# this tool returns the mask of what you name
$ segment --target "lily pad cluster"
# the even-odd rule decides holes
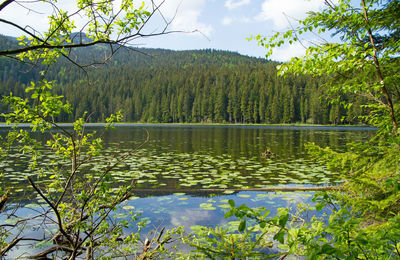
[[[234,157],[228,154],[217,155],[213,154],[168,152],[162,153],[152,149],[141,149],[129,157],[118,163],[116,155],[122,155],[131,151],[126,148],[120,148],[120,143],[111,143],[103,153],[103,158],[98,158],[87,163],[82,173],[88,176],[95,176],[95,172],[103,171],[115,163],[118,164],[113,169],[110,183],[116,186],[122,185],[128,181],[135,181],[137,188],[161,188],[178,190],[183,189],[224,189],[228,191],[230,189],[261,188],[273,185],[301,184],[326,185],[336,181],[339,177],[314,161],[303,158],[264,158],[255,156],[248,158],[244,156]],[[50,169],[61,168],[62,163],[57,156],[46,150],[38,161],[44,166],[38,168],[34,171],[30,170],[23,162],[21,155],[16,154],[15,158],[11,154],[8,160],[2,161],[0,166],[4,174],[7,183],[22,190],[28,175],[29,176],[49,173],[42,181],[52,181]]]
[[[217,155],[194,153],[176,153],[172,152],[160,153],[151,150],[141,149],[136,155],[125,160],[113,173],[114,178],[119,181],[135,179],[138,187],[151,188],[158,187],[162,187],[174,189],[186,188],[201,189],[260,188],[272,185],[281,184],[302,184],[325,185],[336,181],[338,176],[328,170],[323,166],[313,161],[302,158],[276,158],[272,159],[255,157],[248,158],[243,156],[236,158],[228,154]],[[96,169],[96,165],[92,166]]]

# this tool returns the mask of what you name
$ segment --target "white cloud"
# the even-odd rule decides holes
[[[298,42],[296,42],[291,45],[285,45],[279,48],[274,49],[273,53],[269,58],[273,60],[285,62],[290,60],[293,57],[306,55],[305,54],[306,49]]]
[[[324,5],[324,0],[265,0],[262,5],[262,9],[261,13],[257,17],[257,19],[265,21],[268,20],[272,20],[277,29],[282,29],[289,26],[288,18],[291,22],[295,21],[292,19],[305,19],[307,11],[316,11]]]
[[[241,6],[246,5],[250,3],[250,0],[226,0],[225,5],[229,10],[230,8],[230,10]]]
[[[190,230],[191,226],[200,224],[206,222],[210,222],[211,220],[215,220],[215,215],[214,215],[209,211],[202,210],[194,208],[189,208],[191,209],[185,209],[184,212],[179,211],[179,212],[174,211],[171,215],[171,224],[174,226],[184,226],[186,230]]]
[[[205,7],[205,0],[168,0],[163,3],[160,9],[162,13],[165,17],[169,19],[173,19],[171,26],[172,30],[186,31],[190,32],[196,30],[209,37],[213,30],[212,24],[206,24],[198,20],[202,12]]]
[[[234,20],[230,17],[224,17],[222,21],[222,24],[225,25],[230,25],[233,21]]]

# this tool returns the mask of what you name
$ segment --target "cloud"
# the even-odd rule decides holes
[[[221,223],[215,223],[216,219],[217,219],[216,214],[218,213],[195,208],[189,208],[191,209],[186,209],[182,212],[183,211],[174,211],[171,215],[171,224],[174,226],[184,226],[186,230],[190,230],[190,227],[194,225],[201,225],[206,222],[210,223],[212,222],[216,224],[221,224],[225,222],[227,220],[221,219]]]
[[[289,26],[288,18],[291,22],[295,21],[292,19],[304,19],[308,11],[316,11],[324,5],[324,0],[265,0],[262,5],[262,9],[261,13],[257,17],[257,19],[263,21],[271,20],[275,24],[276,29],[282,29]]]
[[[222,24],[225,25],[230,25],[233,21],[234,20],[230,17],[224,17],[222,21]]]
[[[241,6],[246,5],[250,3],[250,0],[226,0],[225,5],[229,10],[234,9]]]
[[[291,45],[286,44],[283,46],[279,48],[274,49],[273,53],[269,58],[273,60],[285,62],[290,60],[293,57],[301,56],[305,55],[305,53],[306,49],[298,42],[296,42]]]
[[[204,0],[168,0],[163,3],[160,9],[162,13],[165,17],[169,19],[173,19],[171,25],[172,30],[186,31],[190,32],[196,30],[200,31],[203,35],[210,36],[210,35],[214,29],[211,24],[206,24],[198,20],[202,12],[205,7],[206,1]]]

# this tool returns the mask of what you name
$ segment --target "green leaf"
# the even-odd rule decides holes
[[[285,231],[282,229],[280,229],[278,233],[275,234],[274,239],[274,240],[279,241],[282,245],[284,242]]]
[[[319,204],[318,202],[315,206],[315,207],[317,211],[321,211],[325,206],[325,203],[321,202]]]
[[[234,213],[232,209],[228,211],[224,214],[224,218],[228,218],[233,216]]]
[[[289,214],[286,214],[279,217],[279,225],[283,227],[285,226],[289,218]]]
[[[238,231],[240,232],[243,232],[245,230],[246,226],[246,220],[242,220],[239,225],[238,227]]]
[[[266,222],[265,221],[261,221],[259,224],[261,228],[265,228],[266,224]]]
[[[332,255],[336,253],[336,249],[329,244],[323,244],[320,250],[319,254],[321,254]]]

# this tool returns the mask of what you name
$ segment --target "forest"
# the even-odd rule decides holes
[[[306,76],[298,76],[278,77],[276,67],[279,63],[264,59],[250,57],[227,51],[210,50],[174,51],[170,50],[137,48],[120,50],[103,66],[95,68],[79,68],[63,58],[47,70],[47,77],[56,82],[55,93],[64,96],[72,106],[72,113],[59,115],[58,122],[72,122],[86,111],[91,111],[90,122],[103,122],[108,115],[121,111],[126,122],[177,123],[249,123],[282,124],[304,123],[315,124],[353,124],[360,123],[360,117],[363,113],[362,105],[364,101],[362,97],[347,95],[342,97],[342,102],[349,101],[355,105],[349,110],[343,108],[338,101],[337,104],[326,102],[329,97],[321,86],[325,79]],[[10,91],[18,95],[23,95],[25,86],[37,77],[38,67],[0,57],[0,95],[8,95]],[[72,56],[80,63],[91,63],[98,57],[105,56],[106,49],[101,46],[73,50]],[[12,46],[16,44],[16,40],[10,37],[1,36],[0,46]],[[1,112],[7,111],[7,107],[2,103]]]
[[[265,59],[257,59],[230,52],[213,50],[191,51],[175,51],[148,49],[131,49],[128,44],[138,38],[166,34],[170,23],[164,19],[165,26],[147,36],[143,28],[161,9],[153,0],[149,10],[143,5],[134,6],[131,0],[120,2],[78,0],[73,13],[64,12],[56,1],[38,1],[49,9],[48,30],[42,34],[31,33],[28,26],[0,18],[0,23],[9,25],[28,34],[17,39],[0,37],[0,89],[3,100],[1,115],[8,126],[0,139],[0,182],[0,221],[0,253],[0,257],[12,258],[21,247],[25,252],[17,256],[32,259],[269,259],[400,259],[400,105],[400,6],[397,0],[324,0],[325,8],[310,13],[293,28],[267,36],[257,35],[251,38],[265,48],[267,55],[285,43],[292,45],[302,40],[298,35],[331,33],[341,39],[317,43],[307,48],[305,55],[281,64]],[[337,178],[333,186],[327,182],[315,192],[309,202],[297,201],[293,208],[285,202],[274,212],[270,212],[268,200],[260,206],[239,202],[249,194],[235,195],[226,188],[240,172],[231,164],[243,165],[245,157],[205,156],[198,152],[180,153],[173,159],[168,145],[164,158],[152,153],[150,159],[143,157],[144,146],[151,143],[148,130],[143,139],[125,149],[119,141],[115,156],[105,142],[106,132],[122,121],[131,122],[168,122],[297,123],[330,124],[366,122],[374,127],[372,137],[361,141],[354,139],[342,149],[311,142],[304,144],[308,160],[295,159],[289,166],[299,174],[302,163],[311,162],[311,169],[319,167],[324,176],[332,172]],[[221,188],[227,196],[221,209],[228,225],[196,226],[188,235],[181,226],[163,227],[150,224],[137,206],[136,185],[144,182],[140,171],[146,165],[154,165],[159,170],[149,171],[152,183],[159,183],[161,174],[192,184],[197,173],[208,175],[201,183]],[[286,176],[279,157],[267,148],[264,155],[260,153],[245,166],[245,171],[254,171],[254,181],[260,182],[261,170],[284,184]],[[98,132],[86,129],[88,121],[105,123]],[[0,3],[0,13],[7,12],[15,0],[5,0]],[[200,208],[210,210],[218,197],[212,195]],[[33,196],[36,204],[21,204],[19,199],[26,200],[19,192]],[[183,193],[173,193],[180,202],[189,204]],[[141,233],[147,224],[154,229],[149,237]],[[274,166],[278,173],[264,167],[253,167],[262,161],[267,166]],[[317,177],[307,169],[301,174],[311,180]],[[206,165],[196,164],[193,156],[205,158]],[[310,182],[301,182],[299,189],[314,188]],[[77,28],[74,21],[86,18],[87,23]],[[82,34],[76,37],[75,31],[88,31],[87,38]],[[237,177],[239,186],[249,175]],[[171,169],[168,157],[179,165]],[[28,2],[18,1],[19,5],[26,6]],[[136,167],[126,169],[127,162]],[[125,175],[130,181],[120,182]],[[74,122],[64,126],[58,122]],[[183,245],[174,247],[176,240]],[[163,198],[158,204],[167,204]],[[226,172],[217,171],[225,166]]]

